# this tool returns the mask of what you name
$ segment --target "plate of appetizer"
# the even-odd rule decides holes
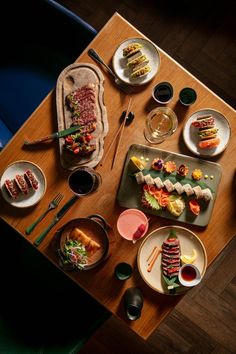
[[[40,201],[44,195],[46,190],[46,178],[41,168],[37,165],[29,161],[21,160],[13,163],[6,168],[1,177],[0,185],[3,198],[10,204],[15,207],[22,208],[29,207],[34,205]]]
[[[147,213],[166,218],[200,226],[206,226],[209,222],[213,209],[217,194],[218,187],[221,179],[222,172],[219,164],[201,159],[192,157],[138,144],[133,144],[128,150],[118,191],[117,198],[119,205],[126,208],[135,208]]]
[[[57,118],[59,131],[75,126],[80,126],[80,129],[74,134],[69,135],[64,139],[59,139],[60,156],[60,160],[63,167],[69,170],[85,165],[91,167],[95,167],[99,162],[103,155],[104,138],[108,131],[108,126],[107,113],[103,98],[104,90],[104,77],[100,69],[95,65],[87,63],[74,63],[65,68],[58,77],[56,91]]]
[[[107,231],[108,225],[102,216],[95,214],[97,215],[92,215],[86,218],[80,218],[74,219],[65,224],[57,233],[58,247],[57,246],[62,268],[69,270],[88,270],[97,266],[102,261],[106,259],[109,248],[109,240]]]
[[[178,226],[165,226],[157,229],[152,232],[145,238],[140,246],[137,257],[138,268],[141,276],[143,279],[151,288],[160,293],[170,295],[178,295],[187,291],[190,287],[182,286],[178,279],[180,268],[185,264],[193,264],[198,270],[202,279],[205,273],[207,265],[207,254],[204,245],[198,236],[194,233],[186,228]]]
[[[189,118],[184,127],[183,132],[183,137],[186,145],[195,155],[202,156],[215,156],[223,152],[226,148],[229,142],[231,131],[230,125],[228,121],[225,116],[221,113],[213,109],[202,109],[192,114]]]
[[[159,69],[160,65],[160,56],[156,46],[150,41],[144,38],[129,38],[120,44],[116,50],[113,56],[113,68],[117,76],[123,81],[130,85],[137,86],[145,84],[154,78]]]

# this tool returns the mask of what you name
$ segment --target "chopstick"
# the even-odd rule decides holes
[[[113,139],[106,152],[106,153],[102,159],[100,163],[100,166],[102,166],[110,151],[113,145],[116,140],[116,139],[120,132],[122,127],[122,124],[121,124]],[[126,122],[126,115],[124,119]]]
[[[132,98],[130,98],[129,101],[128,106],[126,111],[126,115],[124,120],[121,125],[119,129],[120,131],[119,140],[118,140],[115,152],[112,163],[111,168],[112,169],[113,169],[118,152],[119,148],[119,147],[123,133],[126,121],[127,118],[130,112],[131,108]]]

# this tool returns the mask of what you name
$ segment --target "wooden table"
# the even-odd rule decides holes
[[[149,336],[179,301],[180,297],[162,295],[154,291],[147,286],[139,275],[136,264],[136,257],[139,246],[138,241],[135,245],[119,237],[116,228],[116,221],[119,214],[123,209],[117,205],[116,196],[126,153],[130,145],[135,143],[146,144],[143,134],[144,122],[148,112],[157,105],[151,98],[151,90],[155,83],[162,81],[170,81],[174,88],[174,98],[168,105],[175,110],[179,120],[179,126],[175,134],[160,145],[161,149],[192,155],[182,141],[182,130],[184,123],[191,113],[200,109],[208,107],[222,112],[231,124],[232,134],[230,142],[226,150],[218,157],[210,160],[219,162],[223,168],[223,174],[213,212],[209,225],[205,228],[187,225],[192,231],[196,232],[205,245],[209,264],[215,259],[233,237],[236,230],[236,218],[235,195],[236,179],[235,175],[236,131],[235,111],[159,48],[161,60],[161,66],[159,72],[151,82],[133,94],[133,109],[135,113],[135,122],[125,129],[120,151],[116,163],[115,168],[111,171],[111,162],[114,150],[110,151],[110,155],[103,167],[98,166],[97,170],[101,173],[103,181],[102,186],[98,192],[77,202],[51,231],[38,249],[43,254],[58,267],[58,258],[51,244],[55,231],[68,221],[74,218],[87,216],[91,214],[98,213],[105,217],[113,228],[117,240],[111,244],[111,257],[99,267],[86,272],[67,272],[68,276],[114,314],[124,320],[128,326],[140,336],[147,340]],[[27,148],[23,148],[23,140],[28,139],[35,139],[57,130],[57,120],[54,90],[44,100],[1,153],[0,174],[12,162],[23,159],[31,161],[39,165],[43,170],[47,179],[47,191],[42,200],[34,207],[23,209],[17,209],[9,205],[0,197],[1,207],[0,216],[31,243],[45,228],[53,218],[53,213],[49,213],[30,236],[26,237],[25,230],[45,209],[58,190],[65,194],[64,202],[72,196],[67,185],[68,172],[60,166],[58,142]],[[99,52],[106,62],[110,62],[117,45],[128,37],[144,36],[116,12],[100,32],[90,46]],[[105,92],[104,99],[108,114],[109,124],[109,133],[105,140],[105,152],[119,126],[119,117],[122,111],[126,108],[129,98],[117,89],[109,75],[104,72],[105,80]],[[131,322],[126,320],[123,308],[122,298],[126,289],[132,286],[140,287],[144,295],[144,306],[141,319]],[[178,103],[178,93],[183,86],[193,86],[199,95],[195,104],[189,108],[185,108]],[[116,264],[121,261],[126,261],[134,266],[134,275],[125,282],[120,282],[114,278],[113,272]],[[174,224],[171,220],[152,216],[149,231],[161,226]],[[94,63],[85,50],[77,61]]]

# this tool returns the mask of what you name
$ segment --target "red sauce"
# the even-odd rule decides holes
[[[182,278],[186,281],[191,281],[195,279],[197,275],[196,271],[193,267],[189,266],[187,266],[183,268],[181,274],[182,274]]]

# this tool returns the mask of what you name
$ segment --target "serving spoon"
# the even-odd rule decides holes
[[[132,87],[121,80],[117,77],[117,76],[112,70],[104,61],[98,54],[95,50],[91,48],[91,49],[88,50],[88,54],[92,59],[106,67],[106,68],[108,71],[113,77],[116,84],[121,90],[127,94],[129,94],[134,91],[133,90]]]

